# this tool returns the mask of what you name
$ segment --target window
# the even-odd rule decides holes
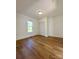
[[[28,32],[32,32],[32,21],[27,21],[28,27]]]

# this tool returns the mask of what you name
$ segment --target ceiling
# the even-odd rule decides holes
[[[63,0],[16,0],[16,12],[24,15],[27,16],[38,19],[43,17],[46,16],[53,16],[62,15],[63,13]],[[40,11],[44,13],[42,15],[38,15],[39,10]]]

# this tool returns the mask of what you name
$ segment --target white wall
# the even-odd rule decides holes
[[[40,28],[40,34],[46,36],[52,36],[59,37],[63,37],[63,16],[55,16],[53,17],[46,17],[48,18],[45,17],[41,19],[40,20],[40,25],[41,23]],[[43,24],[42,25],[42,23],[43,23]],[[45,28],[44,29],[44,27],[45,27]]]
[[[46,36],[50,36],[63,37],[63,17],[61,16],[47,17],[45,17],[39,20],[34,19],[27,16],[22,15],[17,13],[16,16],[16,39],[20,39],[24,38],[35,35],[40,35],[38,34]],[[31,20],[33,23],[33,32],[32,33],[28,33],[27,30],[27,24],[26,24],[28,20]]]
[[[54,21],[53,17],[48,17],[48,28],[47,26],[48,30],[48,36],[53,36],[54,34],[54,28],[53,30],[54,26]]]
[[[30,36],[37,35],[39,32],[38,24],[38,20],[31,18],[27,16],[22,15],[17,13],[16,16],[16,37],[17,41],[19,39],[25,38]],[[27,30],[27,21],[29,20],[33,22],[33,32],[32,33],[28,33]]]
[[[54,31],[54,36],[61,37],[63,37],[63,16],[55,16],[54,19],[54,23],[53,21],[54,25],[54,29],[53,27]]]
[[[47,17],[45,17],[39,20],[40,28],[40,35],[47,36]]]
[[[53,36],[53,21],[52,17],[45,17],[39,20],[40,22],[40,34],[46,36]]]

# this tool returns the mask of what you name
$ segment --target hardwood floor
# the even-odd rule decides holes
[[[33,37],[21,40],[16,41],[16,59],[63,59],[63,39],[56,38],[50,37],[39,36],[35,36]]]

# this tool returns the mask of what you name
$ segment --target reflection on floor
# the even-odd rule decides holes
[[[30,38],[19,40],[16,42],[16,59],[63,59],[63,39],[61,38],[47,37],[42,36],[38,35],[39,36],[35,36]]]

